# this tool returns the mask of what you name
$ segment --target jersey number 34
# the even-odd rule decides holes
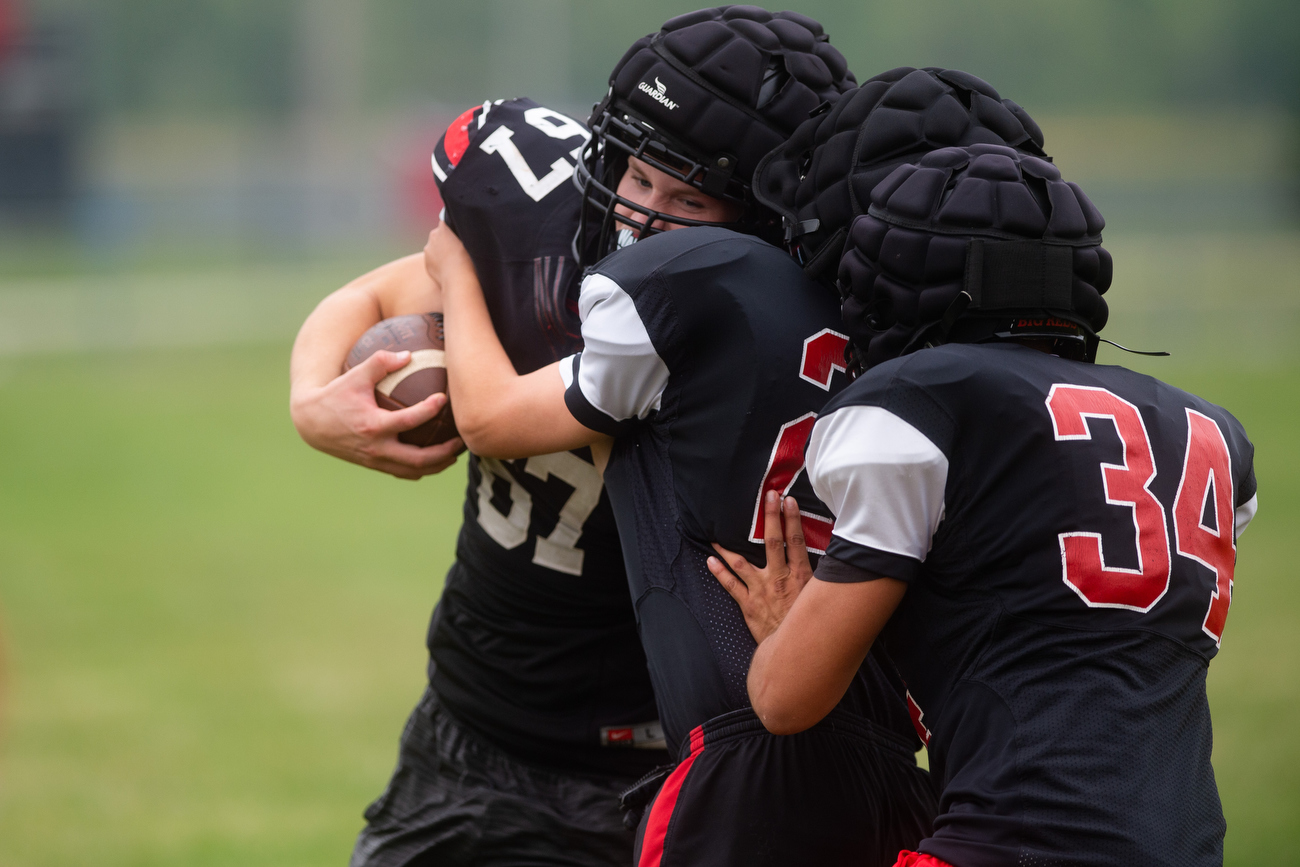
[[[1165,507],[1149,489],[1157,474],[1150,439],[1140,412],[1134,405],[1106,389],[1056,383],[1046,399],[1057,441],[1089,441],[1091,437],[1086,418],[1107,419],[1113,423],[1125,450],[1123,464],[1100,464],[1106,504],[1130,507],[1137,537],[1137,569],[1106,565],[1100,532],[1078,531],[1059,534],[1064,582],[1090,607],[1122,608],[1142,612],[1150,611],[1168,591],[1171,573],[1171,557]],[[1202,630],[1219,644],[1231,601],[1236,554],[1233,489],[1230,454],[1222,431],[1211,418],[1188,407],[1186,414],[1188,428],[1187,445],[1173,509],[1174,551],[1209,568],[1216,578]],[[1201,521],[1211,496],[1215,527],[1208,527]]]

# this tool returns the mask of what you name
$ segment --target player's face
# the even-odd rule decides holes
[[[708,222],[726,223],[733,222],[740,217],[740,208],[738,204],[717,199],[703,194],[696,188],[656,169],[635,157],[629,157],[627,169],[618,186],[618,195],[648,209],[668,215]],[[619,204],[615,209],[616,213],[629,217],[639,224],[645,217]],[[652,229],[665,230],[681,228],[679,224],[659,220],[652,224]]]

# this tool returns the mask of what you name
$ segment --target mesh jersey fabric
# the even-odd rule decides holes
[[[464,516],[452,568],[429,628],[429,678],[445,706],[461,721],[511,754],[548,766],[635,776],[666,760],[664,751],[632,746],[657,718],[651,685],[636,629],[613,514],[600,476],[585,450],[511,461],[470,458]],[[462,114],[435,146],[432,160],[449,221],[473,259],[498,336],[517,371],[525,374],[581,347],[576,307],[577,271],[569,252],[581,201],[571,182],[575,149],[586,142],[586,129],[576,121],[525,98],[479,105]]]
[[[949,461],[941,522],[909,582],[908,592],[882,634],[884,647],[897,664],[929,739],[931,769],[942,792],[934,832],[918,850],[963,867],[1009,867],[1022,864],[1107,865],[1146,863],[1220,865],[1225,827],[1210,761],[1212,735],[1204,677],[1218,646],[1208,614],[1231,589],[1227,579],[1185,553],[1195,533],[1234,534],[1236,510],[1254,499],[1253,448],[1240,425],[1225,409],[1126,368],[1070,362],[1016,344],[948,344],[882,363],[862,375],[829,403],[817,427],[832,426],[839,412],[857,407],[880,407],[919,430]],[[1199,497],[1189,439],[1198,416],[1221,434],[1225,461],[1190,519],[1175,508],[1185,484]],[[1103,466],[1145,474],[1147,452],[1153,469],[1145,488],[1159,508],[1139,520],[1125,493],[1107,502]],[[1095,536],[1114,583],[1079,589],[1066,545],[1082,536]],[[830,556],[876,571],[897,554],[835,537]],[[1113,595],[1140,581],[1160,592],[1142,605],[1118,603]],[[1079,396],[1081,434],[1055,400],[1063,395]],[[849,501],[841,509],[838,520],[869,503]],[[820,480],[821,453],[811,457],[810,474]]]
[[[803,442],[826,398],[843,386],[843,336],[837,333],[838,307],[834,295],[809,279],[786,253],[753,237],[717,228],[678,229],[644,240],[603,260],[587,280],[610,280],[633,300],[644,335],[669,372],[657,409],[643,418],[611,418],[596,407],[606,404],[598,393],[584,394],[581,355],[565,400],[583,424],[617,435],[605,476],[622,538],[642,636],[670,749],[677,749],[692,728],[720,714],[749,706],[745,680],[755,645],[738,607],[705,566],[714,541],[759,563],[764,560],[758,506],[763,489],[786,490],[799,500],[811,548],[824,547],[829,531],[828,510],[814,497],[802,468]],[[873,657],[844,701],[845,708],[910,738],[911,730],[898,685]]]

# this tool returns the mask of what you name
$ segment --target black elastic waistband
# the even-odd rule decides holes
[[[915,753],[908,738],[882,728],[872,721],[841,708],[835,708],[822,720],[799,735],[810,733],[830,733],[854,738],[913,760]],[[697,749],[730,741],[756,737],[799,737],[774,735],[767,731],[751,707],[720,715],[702,724],[682,746],[679,760],[683,760]]]

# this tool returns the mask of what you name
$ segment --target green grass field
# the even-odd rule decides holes
[[[423,634],[458,528],[463,467],[417,483],[400,482],[317,455],[297,440],[286,410],[287,343],[235,347],[127,350],[0,357],[0,627],[6,661],[0,769],[0,865],[344,865],[363,809],[387,781],[401,724],[423,685]],[[1261,513],[1241,543],[1235,598],[1221,655],[1209,672],[1216,731],[1215,765],[1229,823],[1228,863],[1238,865],[1295,864],[1300,829],[1300,587],[1293,578],[1294,528],[1300,520],[1299,365],[1287,359],[1229,367],[1186,361],[1143,361],[1139,366],[1224,404],[1239,415],[1256,443]]]
[[[287,346],[238,349],[162,351],[0,361],[0,588],[8,679],[0,801],[0,865],[316,865],[345,863],[364,805],[379,793],[395,756],[396,737],[423,684],[423,631],[450,558],[459,516],[463,468],[417,483],[401,482],[328,459],[299,443],[284,406]]]

